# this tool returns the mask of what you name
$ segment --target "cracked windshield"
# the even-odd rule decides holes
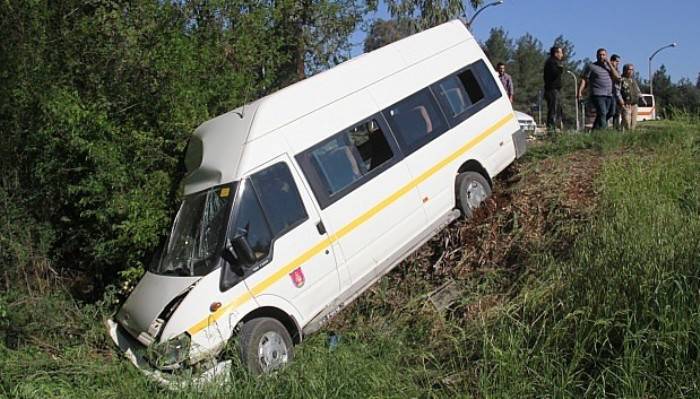
[[[160,260],[155,266],[153,272],[159,274],[172,274],[186,276],[193,276],[204,275],[216,267],[218,259],[217,254],[222,246],[225,235],[227,221],[236,187],[235,183],[213,188],[209,190],[187,196],[183,202],[174,222],[170,237],[167,241]]]

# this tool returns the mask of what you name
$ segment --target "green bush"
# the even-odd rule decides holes
[[[54,2],[44,1],[3,2],[0,6],[0,50],[3,66],[0,70],[0,91],[8,94],[0,97],[0,128],[6,141],[0,152],[0,166],[5,174],[16,176],[16,207],[28,210],[27,218],[47,227],[53,237],[49,254],[56,268],[86,275],[99,288],[117,281],[120,271],[142,267],[167,229],[179,198],[179,182],[185,172],[182,159],[189,135],[202,122],[278,87],[297,72],[289,69],[290,54],[273,21],[279,11],[271,7],[241,3],[117,2],[95,0]]]

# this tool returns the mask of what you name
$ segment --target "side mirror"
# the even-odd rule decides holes
[[[245,236],[241,235],[236,235],[231,241],[232,246],[235,253],[240,260],[246,265],[252,265],[256,260],[255,254]]]

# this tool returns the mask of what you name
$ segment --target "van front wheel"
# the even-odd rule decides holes
[[[292,340],[286,328],[277,320],[273,318],[261,317],[249,321],[244,323],[241,331],[240,340],[241,359],[247,368],[254,374],[266,374],[281,368],[291,361],[294,356],[294,352]]]
[[[491,188],[487,180],[479,173],[471,171],[467,171],[459,174],[456,180],[457,200],[459,209],[466,218],[470,218],[475,210],[483,203],[483,201],[491,195]]]

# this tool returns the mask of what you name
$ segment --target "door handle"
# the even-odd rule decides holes
[[[324,235],[327,232],[325,227],[322,221],[319,221],[316,225],[317,230],[320,235]]]

